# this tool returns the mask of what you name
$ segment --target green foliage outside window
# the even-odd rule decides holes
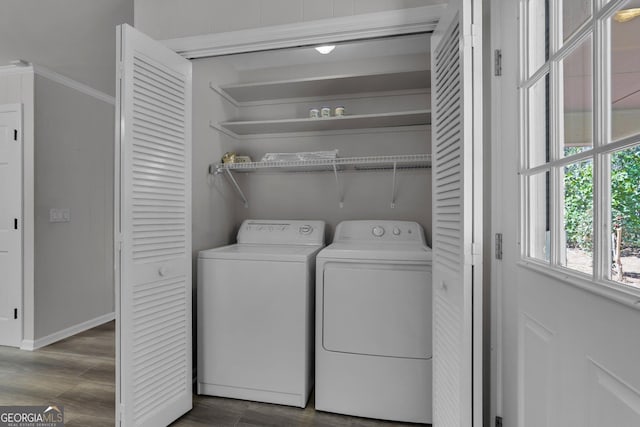
[[[640,249],[640,145],[623,151],[612,154],[611,174],[611,182],[612,200],[611,205],[612,223],[616,227],[622,227],[622,245],[623,249],[628,249],[632,248],[636,250]]]
[[[565,186],[565,228],[567,247],[576,247],[587,251],[591,251],[593,246],[593,233],[592,229],[593,219],[593,162],[581,162],[568,165],[565,169],[565,174],[564,178]],[[567,148],[567,155],[571,155],[579,151],[576,147]]]
[[[625,150],[613,153],[611,157],[611,207],[612,223],[615,228],[622,227],[622,249],[636,253],[640,250],[640,145]],[[565,168],[565,226],[567,243],[568,247],[578,247],[584,250],[592,251],[593,185],[593,162],[584,162],[570,165]],[[579,152],[578,147],[566,148],[566,156]]]

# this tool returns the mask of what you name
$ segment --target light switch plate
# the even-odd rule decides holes
[[[49,222],[55,223],[56,222],[70,222],[70,209],[66,208],[65,209],[51,208],[49,211]]]

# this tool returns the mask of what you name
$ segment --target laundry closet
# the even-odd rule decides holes
[[[161,44],[127,25],[119,26],[116,104],[114,252],[117,317],[117,415],[124,425],[160,425],[172,421],[192,408],[194,300],[196,256],[202,250],[232,244],[244,219],[325,221],[325,241],[329,243],[340,221],[366,219],[416,221],[426,232],[426,242],[433,247],[433,395],[434,423],[447,418],[456,426],[481,416],[481,339],[480,329],[481,287],[471,288],[472,277],[479,281],[483,270],[474,267],[480,258],[482,217],[479,193],[482,153],[477,146],[483,128],[477,114],[481,100],[479,61],[479,13],[467,1],[432,10],[413,24],[408,16],[399,21],[334,21],[335,51],[323,56],[312,47],[326,41],[326,27],[317,23],[314,36],[299,43],[281,27],[285,46],[280,45],[278,32],[253,33],[254,40],[227,57],[225,49],[206,50],[210,40],[174,40]],[[260,224],[248,223],[247,231],[266,231]],[[394,226],[385,239],[404,233]],[[236,41],[226,36],[217,43],[233,45]],[[374,236],[383,236],[380,226],[370,229]],[[312,117],[317,109],[327,117]],[[292,159],[293,153],[307,153]]]
[[[418,221],[430,236],[431,222],[430,137],[430,105],[429,34],[413,35],[339,43],[331,53],[323,55],[311,46],[193,60],[193,135],[194,251],[208,248],[226,238],[232,239],[243,219],[319,219],[327,222],[327,238],[329,242],[337,222],[350,219],[389,219]],[[354,158],[351,162],[319,166],[311,162],[269,163],[275,167],[246,164],[220,165],[222,156],[228,152],[250,157],[253,162],[260,162],[266,153],[328,152],[337,151],[337,159]],[[310,118],[310,110],[330,108],[330,117]],[[336,107],[344,107],[344,116],[335,116]],[[219,219],[221,209],[227,221]]]
[[[313,389],[316,410],[387,420],[431,423],[431,252],[425,243],[423,228],[430,228],[430,108],[429,34],[338,43],[330,54],[321,54],[312,46],[194,61],[194,98],[208,98],[212,117],[194,115],[194,128],[205,129],[215,148],[224,149],[223,162],[209,165],[210,184],[229,187],[231,194],[222,201],[232,210],[233,220],[242,222],[236,243],[199,252],[197,270],[197,394],[306,407]],[[334,237],[342,249],[353,240],[346,258],[334,257],[321,264],[319,258],[333,247]],[[210,79],[203,92],[196,86]]]

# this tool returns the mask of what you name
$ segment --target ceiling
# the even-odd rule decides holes
[[[621,23],[611,20],[611,98],[614,110],[621,109],[640,109],[640,37],[640,17]],[[591,111],[592,107],[592,38],[587,38],[581,45],[577,46],[563,62],[564,66],[564,105],[567,112],[578,112]],[[626,4],[624,8],[640,7],[640,0]]]
[[[48,68],[113,96],[115,85],[115,26],[124,22],[133,23],[134,0],[2,0],[2,12],[0,16],[0,66],[9,64],[12,60],[23,59]],[[322,63],[375,56],[412,54],[423,50],[428,44],[428,36],[414,36],[395,40],[389,39],[340,44],[331,55],[320,55],[312,49],[304,48],[264,52],[251,55],[237,55],[233,62],[238,71],[272,67],[287,63]],[[640,17],[625,23],[613,23],[612,28],[613,45],[612,60],[612,70],[615,74],[612,86],[612,99],[616,101],[615,108],[640,108]],[[591,69],[584,61],[592,61],[587,55],[574,55],[576,72],[570,73],[576,80],[569,84],[575,87],[568,91],[577,94],[586,86],[584,70]],[[568,110],[584,110],[585,98],[580,95],[566,99]],[[625,5],[626,8],[640,7],[640,0],[634,0]]]
[[[126,22],[133,23],[133,0],[2,0],[0,19],[0,66],[8,65],[11,60],[22,59],[45,67],[113,96],[115,87],[116,25]]]

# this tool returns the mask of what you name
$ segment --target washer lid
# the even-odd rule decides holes
[[[231,245],[205,250],[199,252],[199,259],[206,259],[246,260],[271,261],[306,262],[315,255],[323,247],[320,245],[282,245],[266,244],[262,245],[258,244],[234,244]]]
[[[391,243],[387,242],[381,243],[368,243],[361,242],[357,243],[335,243],[328,246],[318,254],[318,258],[333,259],[370,260],[393,261],[407,261],[431,264],[432,258],[432,250],[428,247],[411,243],[407,244],[403,243]]]

